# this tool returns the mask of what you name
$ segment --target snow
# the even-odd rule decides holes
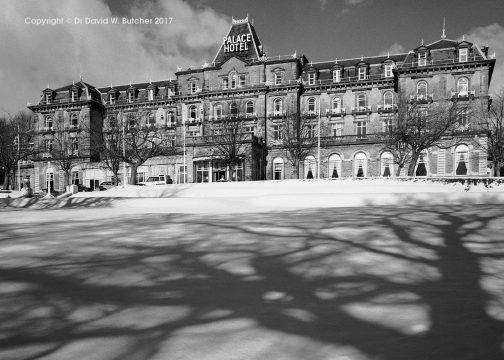
[[[240,360],[274,359],[297,360],[443,360],[504,359],[504,195],[501,184],[491,188],[426,181],[406,182],[400,180],[378,179],[374,180],[297,181],[170,185],[151,188],[130,186],[100,192],[80,193],[65,199],[2,199],[0,213],[0,354],[1,360],[62,360],[78,358],[84,360],[163,360],[167,359]]]

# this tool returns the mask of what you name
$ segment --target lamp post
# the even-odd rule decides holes
[[[317,179],[320,179],[320,155],[321,129],[321,99],[319,96],[318,117],[318,121],[317,132],[318,136],[317,143],[317,163],[318,161],[317,168]]]
[[[51,194],[50,183],[49,168],[50,170],[51,164],[49,160],[48,162],[48,166],[46,172],[46,176],[47,190],[47,194],[43,197],[46,198],[53,198],[53,195]]]
[[[21,191],[21,181],[20,162],[20,138],[19,123],[18,125],[17,144],[17,165],[18,183],[18,190]]]
[[[125,187],[127,180],[126,164],[125,159],[125,153],[126,155],[125,148],[125,127],[124,120],[123,118],[122,135],[122,146],[123,164],[123,188]]]

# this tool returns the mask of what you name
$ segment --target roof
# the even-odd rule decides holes
[[[404,53],[405,54],[384,55],[346,59],[341,60],[337,59],[331,61],[312,63],[306,63],[303,70],[307,70],[310,68],[314,68],[318,70],[326,69],[330,69],[337,65],[344,67],[352,67],[362,62],[364,62],[370,65],[375,65],[384,63],[387,59],[396,62],[403,62],[408,54]]]
[[[151,85],[155,86],[159,88],[164,87],[170,87],[175,85],[176,81],[174,80],[162,80],[160,81],[145,82],[139,83],[135,83],[120,85],[111,85],[107,87],[102,87],[97,89],[102,93],[106,93],[111,90],[109,89],[114,89],[120,92],[125,91],[129,88],[132,87],[139,90],[141,89],[145,89]]]

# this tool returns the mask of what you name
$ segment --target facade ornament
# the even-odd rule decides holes
[[[443,17],[443,27],[442,32],[441,39],[445,39],[446,38],[445,29],[445,17]]]

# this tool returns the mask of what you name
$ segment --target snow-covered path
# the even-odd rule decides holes
[[[89,360],[233,359],[410,360],[495,360],[503,358],[504,312],[504,208],[500,205],[391,207],[383,206],[300,209],[295,211],[237,212],[197,212],[179,213],[134,208],[134,198],[126,201],[130,206],[115,208],[97,198],[85,208],[68,208],[53,210],[13,210],[0,212],[0,359]],[[174,199],[145,199],[164,201],[170,200],[219,203],[220,198]],[[240,198],[227,199],[240,206]],[[314,202],[314,198],[304,194],[304,200]]]

